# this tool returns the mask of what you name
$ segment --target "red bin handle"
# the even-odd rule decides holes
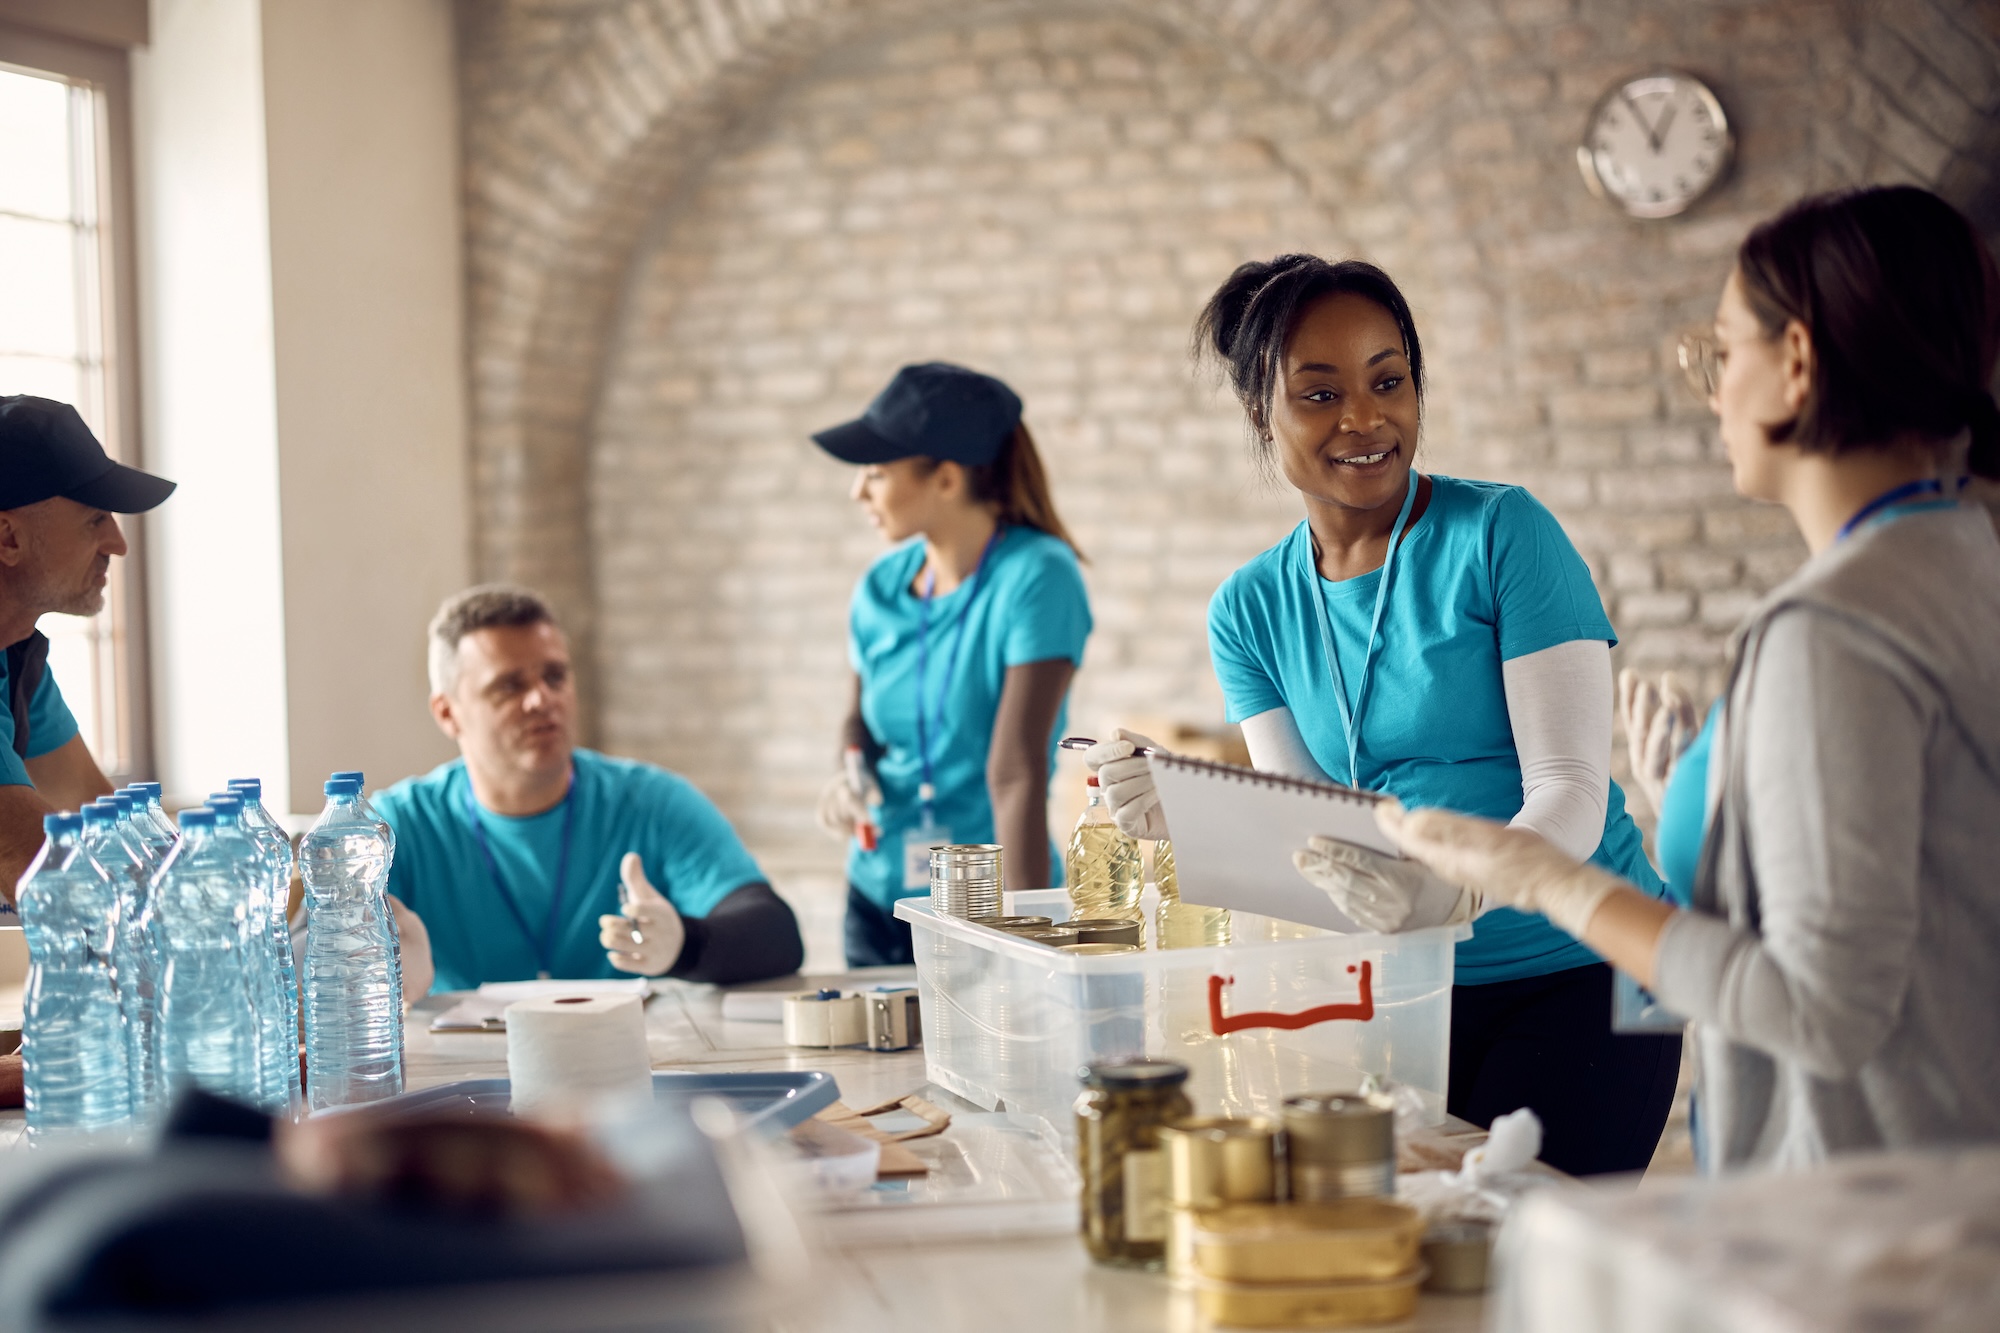
[[[1355,1003],[1336,1003],[1319,1006],[1293,1014],[1264,1011],[1256,1011],[1230,1016],[1223,1011],[1223,994],[1225,987],[1234,984],[1236,978],[1211,975],[1209,979],[1209,1004],[1212,1029],[1217,1036],[1239,1031],[1260,1028],[1296,1030],[1333,1020],[1371,1021],[1374,1015],[1371,962],[1365,960],[1359,964],[1359,1000]],[[1352,974],[1358,970],[1353,964],[1346,969]]]

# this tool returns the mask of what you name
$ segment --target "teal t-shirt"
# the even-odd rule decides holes
[[[1667,887],[1667,896],[1681,907],[1689,907],[1706,829],[1708,773],[1715,732],[1724,701],[1717,699],[1700,730],[1678,758],[1667,782],[1655,834],[1657,858]]]
[[[62,747],[78,734],[79,727],[61,694],[52,671],[45,668],[34,692],[30,697],[28,711],[29,743],[26,749],[28,758],[40,757]],[[0,785],[33,785],[21,757],[14,750],[14,725],[11,707],[12,683],[5,654],[0,652]]]
[[[1307,523],[1233,574],[1214,595],[1209,610],[1210,653],[1232,722],[1287,706],[1318,765],[1335,779],[1394,794],[1408,806],[1445,808],[1505,821],[1522,808],[1522,776],[1505,698],[1502,662],[1578,639],[1616,640],[1586,566],[1552,515],[1522,488],[1434,475],[1431,502],[1397,552],[1359,725],[1358,774],[1349,774],[1348,743],[1314,606],[1315,582],[1322,588],[1351,706],[1383,572],[1333,583],[1318,576]],[[1540,916],[1500,908],[1481,918],[1456,953],[1457,982],[1477,984],[1541,975],[1598,961],[1594,953]],[[1653,894],[1661,890],[1618,786],[1610,784],[1604,836],[1592,860]]]
[[[931,600],[924,689],[936,822],[958,843],[991,843],[995,830],[985,771],[1005,674],[1013,666],[1062,658],[1079,665],[1093,623],[1079,564],[1068,544],[1035,528],[1011,526],[1002,529],[977,578]],[[918,794],[924,767],[918,746],[918,681],[924,605],[911,585],[926,557],[921,538],[899,546],[876,560],[857,586],[850,604],[850,661],[860,680],[862,717],[883,750],[875,771],[883,794],[880,840],[872,853],[852,843],[847,863],[847,878],[868,899],[884,906],[923,890],[904,889],[903,836],[922,824]],[[1051,735],[1050,764],[1064,725],[1066,702]],[[1060,859],[1051,847],[1051,862],[1060,883]]]
[[[469,989],[487,981],[533,979],[542,968],[539,934],[549,927],[549,974],[566,979],[620,977],[599,942],[598,916],[619,911],[619,863],[627,852],[639,852],[648,879],[685,917],[705,917],[729,892],[767,879],[721,812],[685,778],[651,765],[580,749],[574,751],[574,783],[566,804],[526,818],[498,815],[477,805],[461,758],[373,795],[370,802],[395,831],[397,846],[387,889],[421,917],[429,933],[436,970],[435,991]],[[560,910],[551,919],[565,818],[572,822]],[[476,817],[493,859],[490,865],[470,822]]]

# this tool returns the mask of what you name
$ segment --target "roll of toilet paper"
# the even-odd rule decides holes
[[[512,1112],[527,1117],[588,1113],[651,1101],[652,1084],[641,997],[634,995],[590,995],[538,997],[516,1002],[505,1009]]]

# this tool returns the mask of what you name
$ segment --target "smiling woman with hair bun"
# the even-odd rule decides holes
[[[1231,575],[1210,602],[1209,645],[1231,720],[1240,723],[1256,767],[1392,793],[1407,803],[1504,819],[1656,893],[1661,889],[1609,770],[1612,724],[1611,629],[1585,564],[1553,517],[1522,488],[1417,472],[1424,357],[1409,305],[1388,275],[1368,263],[1289,255],[1239,267],[1214,295],[1197,324],[1197,350],[1221,362],[1244,409],[1259,464],[1298,492],[1306,517],[1288,537]],[[1678,1078],[1679,1035],[1614,1035],[1610,970],[1589,950],[1541,918],[1502,908],[1480,916],[1468,895],[1420,866],[1318,838],[1294,856],[1301,873],[1362,928],[1386,932],[1472,921],[1473,937],[1458,944],[1447,1107],[1477,1124],[1526,1105],[1544,1122],[1545,1161],[1575,1174],[1644,1169],[1656,1148]],[[1147,761],[1132,750],[1145,739],[1123,733],[1086,753],[1121,826],[1138,837],[1167,837]]]

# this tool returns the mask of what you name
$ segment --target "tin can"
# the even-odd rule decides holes
[[[1166,1263],[1169,1273],[1182,1277],[1192,1272],[1194,1224],[1198,1211],[1233,1203],[1266,1202],[1276,1199],[1278,1129],[1274,1120],[1195,1116],[1164,1127],[1159,1135],[1167,1160],[1169,1218]]]
[[[1047,929],[1051,927],[1052,919],[1046,916],[996,916],[976,919],[975,923],[1008,933]]]
[[[1084,1090],[1076,1102],[1079,1171],[1082,1178],[1081,1231],[1088,1251],[1099,1264],[1157,1269],[1164,1261],[1166,1234],[1166,1176],[1159,1138],[1160,1127],[1190,1115],[1192,1108],[1184,1089],[1188,1068],[1173,1062],[1142,1058],[1089,1065],[1082,1072]]]
[[[1066,927],[1077,932],[1080,943],[1103,943],[1141,945],[1143,941],[1143,923],[1139,920],[1123,918],[1095,918],[1065,922]]]
[[[1059,952],[1083,956],[1102,956],[1128,954],[1142,952],[1138,945],[1130,943],[1080,942],[1068,944],[1060,944],[1056,946]]]
[[[1424,1223],[1414,1208],[1387,1199],[1353,1198],[1323,1203],[1233,1203],[1192,1214],[1192,1271],[1200,1276],[1232,1282],[1269,1283],[1377,1281],[1401,1277],[1417,1269]]]
[[[1405,1276],[1377,1281],[1302,1283],[1237,1283],[1197,1277],[1191,1280],[1195,1308],[1211,1323],[1244,1328],[1326,1328],[1393,1323],[1410,1319],[1416,1312],[1423,1272],[1419,1269]]]
[[[1312,1203],[1353,1197],[1393,1195],[1396,1164],[1392,1110],[1388,1101],[1347,1093],[1307,1093],[1285,1099],[1282,1112],[1288,1162],[1289,1198]]]
[[[1492,1238],[1492,1224],[1476,1220],[1437,1222],[1424,1236],[1421,1248],[1422,1257],[1429,1273],[1425,1289],[1450,1294],[1469,1294],[1481,1292],[1487,1289]]]
[[[1015,932],[1017,938],[1045,945],[1053,948],[1081,943],[1075,931],[1065,926],[1051,926],[1038,929],[1032,929]]]
[[[931,848],[931,893],[934,906],[940,914],[969,919],[993,918],[1002,914],[1003,868],[1003,848],[997,844],[949,844]]]

